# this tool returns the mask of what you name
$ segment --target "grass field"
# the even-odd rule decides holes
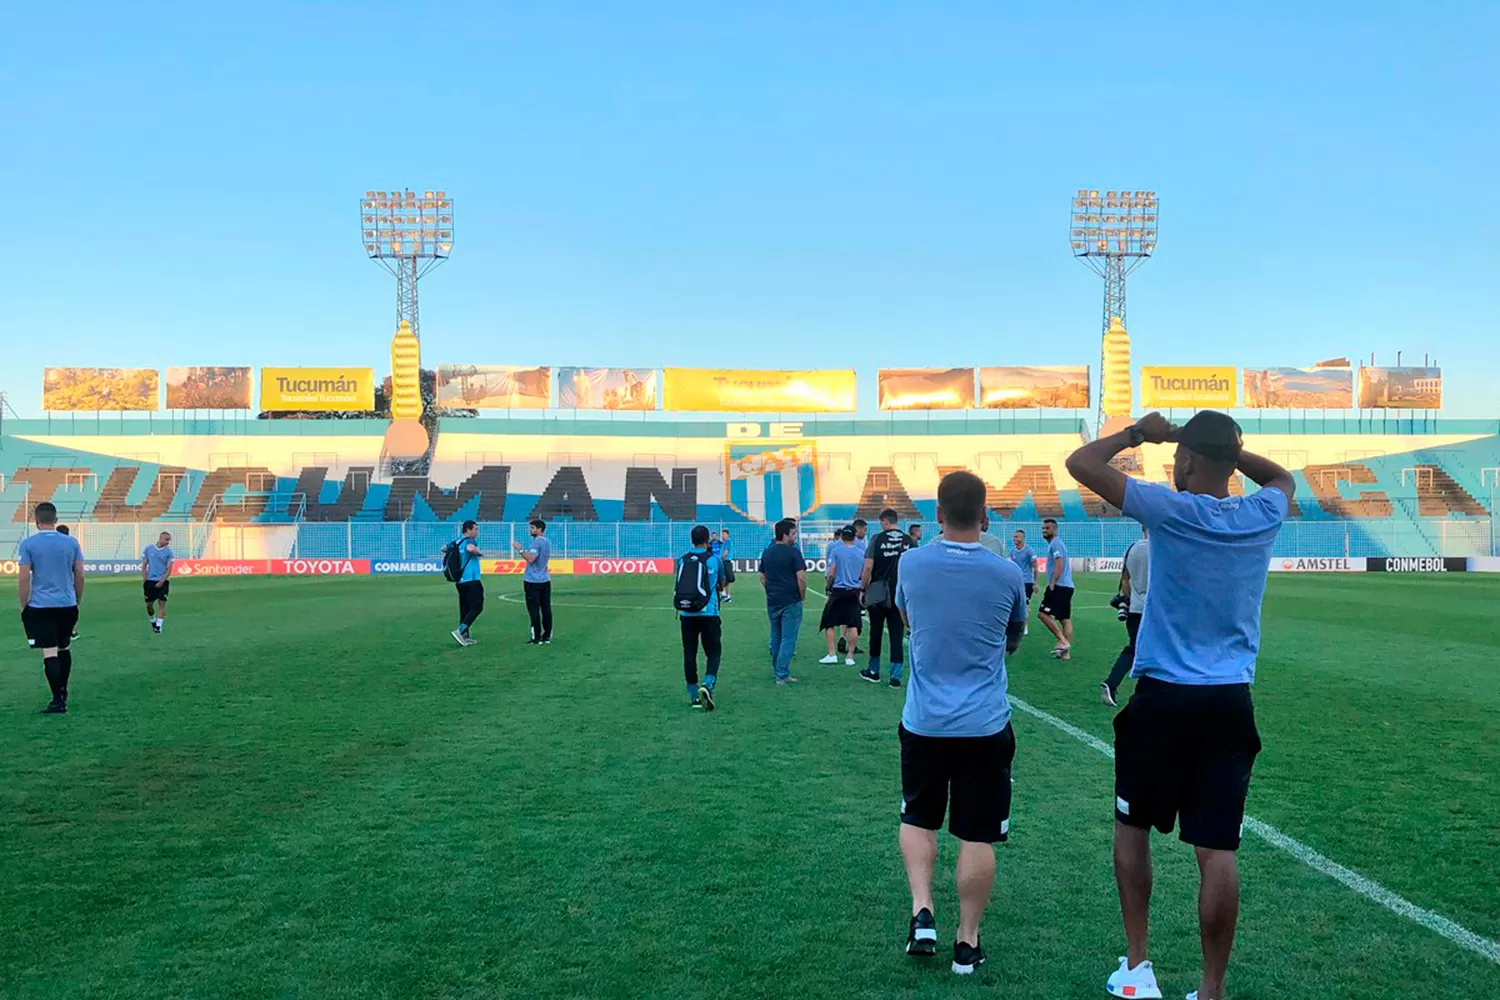
[[[47,687],[15,624],[0,656],[0,997],[10,998],[580,998],[1085,997],[1097,995],[1123,946],[1110,868],[1111,766],[1096,750],[1033,716],[1017,714],[1016,810],[984,936],[991,963],[969,980],[900,955],[909,907],[895,837],[899,791],[895,730],[903,693],[859,682],[852,668],[819,666],[812,627],[804,627],[793,689],[771,685],[759,588],[746,578],[727,616],[718,713],[692,713],[682,694],[678,641],[663,579],[560,580],[557,642],[526,649],[518,581],[494,579],[475,648],[453,646],[453,589],[434,578],[179,580],[165,634],[149,633],[135,582],[91,582],[75,656],[71,715],[40,717]],[[1273,576],[1256,699],[1265,745],[1250,798],[1255,816],[1397,894],[1493,940],[1500,922],[1500,577]],[[1243,849],[1244,909],[1229,991],[1236,998],[1500,997],[1500,966],[1365,898],[1253,836]],[[1080,578],[1077,653],[1067,665],[1047,659],[1039,627],[1011,664],[1013,694],[1106,740],[1111,727],[1095,691],[1124,634],[1104,605],[1110,580]],[[1184,845],[1158,837],[1153,956],[1169,998],[1196,987],[1195,869]],[[957,920],[946,834],[937,904],[944,941]]]

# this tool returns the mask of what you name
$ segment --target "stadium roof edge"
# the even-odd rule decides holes
[[[440,421],[440,432],[480,435],[572,434],[600,436],[725,437],[733,424],[755,424],[769,437],[779,422],[799,423],[802,437],[846,435],[1078,434],[1085,424],[1076,418],[1023,415],[1028,411],[1009,411],[1001,413],[978,412],[961,417],[937,416],[926,420],[908,415],[870,419],[755,414],[639,420],[543,415],[512,417],[446,418]],[[135,416],[80,414],[38,419],[7,419],[0,428],[6,436],[132,436],[139,435],[312,437],[317,436],[382,436],[390,421],[375,419],[329,420],[261,420],[253,418],[189,419],[147,415]],[[1500,420],[1392,416],[1322,417],[1241,415],[1237,417],[1247,434],[1297,435],[1312,434],[1385,435],[1500,435]]]

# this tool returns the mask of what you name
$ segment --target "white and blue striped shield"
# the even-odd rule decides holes
[[[764,523],[774,522],[786,517],[802,518],[819,506],[816,452],[815,444],[811,441],[730,443],[726,445],[725,460],[726,501],[730,507],[752,520]]]

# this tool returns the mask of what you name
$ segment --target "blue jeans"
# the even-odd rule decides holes
[[[800,601],[785,606],[767,609],[770,627],[769,648],[775,679],[783,680],[790,676],[790,664],[796,645],[803,614],[803,605]]]

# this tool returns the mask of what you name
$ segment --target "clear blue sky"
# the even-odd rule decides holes
[[[457,201],[455,258],[423,282],[424,363],[856,367],[870,405],[876,367],[1099,362],[1100,286],[1067,250],[1067,199],[1080,186],[1157,189],[1163,201],[1159,254],[1131,280],[1130,315],[1136,362],[1300,365],[1332,356],[1437,357],[1446,371],[1448,416],[1500,416],[1500,173],[1500,6],[1493,4],[1101,3],[1014,5],[986,3],[253,3],[11,5],[0,45],[0,177],[7,202],[0,256],[6,287],[0,382],[24,416],[39,412],[42,365],[388,364],[394,282],[361,252],[357,199],[366,188],[444,187]]]

